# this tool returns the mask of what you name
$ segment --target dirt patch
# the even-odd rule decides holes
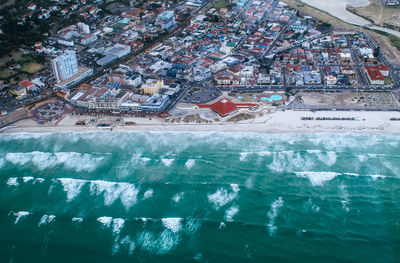
[[[195,114],[197,115],[190,115],[186,116],[181,120],[185,123],[207,123],[212,122],[205,119],[201,118],[199,114]]]
[[[229,122],[237,122],[245,120],[253,119],[254,117],[254,115],[249,114],[245,113],[241,113],[227,120]]]

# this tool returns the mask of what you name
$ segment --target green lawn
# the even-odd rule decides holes
[[[389,77],[385,77],[385,79],[384,84],[387,85],[392,85],[392,79]]]
[[[37,72],[46,67],[47,67],[46,63],[45,65],[34,62],[30,62],[32,63],[24,64],[21,68],[21,70],[28,73],[32,74]]]

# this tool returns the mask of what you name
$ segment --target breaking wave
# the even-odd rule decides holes
[[[15,212],[12,214],[16,217],[15,218],[14,224],[18,224],[19,221],[29,215],[30,213],[26,211],[18,211],[20,212]]]
[[[283,206],[283,204],[284,202],[282,197],[279,197],[278,199],[273,202],[272,201],[271,207],[267,215],[268,215],[269,220],[267,226],[267,227],[269,234],[271,237],[275,235],[277,230],[276,221],[277,218],[280,210]]]
[[[236,184],[232,184],[230,185],[231,189],[228,190],[224,188],[219,188],[215,193],[211,194],[208,195],[208,199],[210,203],[212,203],[214,208],[217,210],[224,206],[232,201],[237,198],[239,190],[240,190],[238,185]]]
[[[104,205],[109,206],[111,205],[119,198],[126,209],[130,208],[137,203],[137,197],[139,190],[134,184],[120,182],[120,183],[105,181],[99,180],[91,181],[90,186],[90,191],[92,195],[103,195],[104,201]]]
[[[182,218],[162,218],[161,221],[162,221],[162,225],[166,228],[170,230],[175,233],[179,232],[182,228],[182,222],[181,224]]]
[[[162,163],[167,167],[170,167],[175,160],[176,159],[167,159],[163,158],[162,160],[161,158]]]
[[[54,221],[56,217],[57,216],[51,215],[43,215],[40,220],[38,224],[39,227],[43,225],[49,224],[50,223]]]
[[[187,169],[191,169],[195,164],[195,159],[188,159],[185,164],[185,165]]]
[[[225,211],[225,213],[224,217],[227,222],[233,222],[233,218],[239,211],[239,207],[237,205],[233,205],[235,206],[232,206]]]
[[[65,168],[74,170],[78,172],[83,171],[90,172],[94,171],[103,160],[105,158],[102,156],[96,156],[89,154],[85,153],[69,152],[58,152],[54,153],[42,152],[34,151],[36,152],[18,153],[7,153],[5,157],[6,161],[19,166],[23,166],[30,163],[39,169],[42,170],[63,164]]]

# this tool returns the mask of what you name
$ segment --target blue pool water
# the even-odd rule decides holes
[[[277,95],[275,94],[268,98],[267,97],[263,97],[262,96],[261,101],[267,101],[271,102],[274,101],[278,101],[282,100],[282,96],[281,95]]]

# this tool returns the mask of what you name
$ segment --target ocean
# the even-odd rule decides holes
[[[0,134],[0,262],[326,262],[400,262],[400,136],[389,136],[323,133],[319,134],[290,134],[227,133],[131,132],[94,132],[89,133],[21,134]]]

